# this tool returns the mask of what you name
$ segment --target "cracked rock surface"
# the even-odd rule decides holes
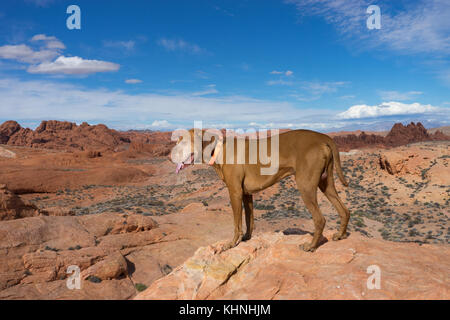
[[[194,255],[168,275],[154,282],[149,288],[137,295],[134,299],[448,299],[450,287],[448,275],[450,264],[447,257],[450,253],[449,247],[388,242],[382,240],[368,239],[356,233],[341,241],[326,241],[332,237],[332,232],[328,230],[325,234],[324,244],[314,253],[305,252],[299,249],[298,244],[311,240],[311,235],[285,235],[281,233],[264,233],[227,251],[222,251],[223,241],[210,246],[199,248]],[[381,289],[367,289],[367,279],[372,275],[367,273],[367,268],[372,265],[377,265],[381,272]]]

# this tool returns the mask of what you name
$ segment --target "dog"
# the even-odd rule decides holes
[[[287,176],[294,175],[298,189],[306,207],[312,216],[315,228],[312,241],[299,245],[302,250],[312,252],[316,250],[322,237],[325,221],[317,202],[317,188],[321,190],[340,215],[340,228],[331,238],[335,241],[347,238],[347,227],[350,216],[350,212],[339,197],[334,184],[334,166],[339,179],[344,186],[348,186],[341,167],[339,152],[335,143],[329,136],[310,130],[294,130],[258,139],[260,147],[265,144],[271,151],[272,160],[275,151],[271,149],[275,142],[278,146],[278,169],[272,174],[261,174],[262,170],[267,169],[268,164],[263,162],[260,155],[256,155],[256,162],[249,161],[255,151],[251,146],[251,139],[232,137],[221,138],[221,132],[206,136],[205,130],[191,129],[182,136],[178,137],[173,152],[177,147],[178,158],[184,161],[177,161],[176,173],[189,165],[193,165],[198,156],[204,154],[210,158],[201,157],[197,163],[207,163],[212,166],[218,175],[225,183],[228,189],[234,218],[234,237],[226,244],[224,249],[229,249],[251,238],[254,227],[253,208],[253,194],[271,186]],[[241,139],[241,147],[245,153],[245,159],[244,163],[236,161],[239,153],[237,139]],[[242,212],[243,206],[245,211],[246,233],[242,233]],[[216,161],[219,155],[227,161]]]

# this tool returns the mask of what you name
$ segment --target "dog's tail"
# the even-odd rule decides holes
[[[331,149],[335,168],[338,176],[341,182],[344,186],[348,186],[348,183],[345,178],[344,174],[342,170],[339,152],[335,143],[332,138],[329,138],[327,145]]]

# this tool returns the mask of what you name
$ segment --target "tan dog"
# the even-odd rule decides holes
[[[177,164],[177,172],[189,164],[193,164],[194,156],[200,153],[209,155],[211,159],[202,159],[201,162],[211,164],[228,189],[234,216],[234,238],[226,245],[226,249],[236,246],[240,241],[251,239],[254,223],[252,194],[267,188],[284,178],[294,174],[297,186],[305,205],[312,215],[315,227],[314,235],[311,243],[306,243],[300,246],[304,251],[313,251],[318,247],[325,224],[325,220],[319,208],[317,200],[317,188],[321,190],[339,213],[341,219],[340,230],[334,234],[333,240],[339,240],[347,237],[346,231],[350,213],[339,197],[334,185],[333,166],[335,166],[337,174],[341,182],[346,186],[348,185],[341,169],[339,153],[333,140],[328,136],[317,132],[306,130],[298,130],[286,132],[279,135],[276,140],[279,146],[278,169],[276,173],[268,175],[261,174],[261,169],[269,167],[258,155],[256,163],[249,161],[249,147],[249,139],[245,139],[241,145],[245,147],[245,163],[237,164],[238,144],[235,138],[218,139],[218,135],[214,136],[209,140],[203,143],[205,131],[191,129],[186,137],[190,137],[189,141],[183,141],[183,137],[179,138],[177,144],[183,143],[187,148],[180,148],[184,153],[183,161]],[[230,139],[234,139],[234,152],[230,160],[227,156],[227,141],[231,145]],[[272,141],[274,136],[260,139],[258,144],[267,143],[267,150],[271,150]],[[244,205],[247,230],[244,236],[242,232],[242,205]],[[201,150],[194,150],[194,140],[200,141]],[[225,164],[215,160],[218,154],[222,154]]]

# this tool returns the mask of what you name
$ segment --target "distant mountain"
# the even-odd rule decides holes
[[[334,140],[342,151],[347,151],[353,149],[361,148],[370,146],[375,147],[392,147],[409,144],[414,142],[429,141],[450,140],[450,137],[439,130],[435,130],[432,134],[419,122],[416,124],[412,122],[406,126],[397,122],[385,136],[378,134],[368,134],[363,131],[359,135],[355,134],[336,135],[336,133],[332,135]]]
[[[111,150],[120,145],[130,143],[130,139],[117,131],[109,128],[102,124],[95,125],[91,126],[85,122],[78,126],[74,123],[63,121],[50,120],[48,121],[42,121],[40,125],[34,130],[22,127],[15,121],[7,121],[0,125],[0,144],[4,144],[18,146],[22,146],[51,149],[74,150],[85,150],[89,149],[106,150]]]
[[[7,121],[0,126],[0,144],[72,151],[79,150],[114,151],[127,150],[133,153],[147,153],[153,155],[168,155],[174,143],[171,139],[171,132],[147,131],[132,130],[128,131],[116,131],[102,124],[90,125],[85,122],[80,125],[65,121],[48,120],[43,122],[34,130],[22,127],[15,121]],[[416,123],[412,122],[406,126],[400,123],[396,123],[389,132],[359,131],[344,131],[329,133],[338,145],[341,151],[371,146],[376,147],[393,147],[423,141],[450,140],[450,126],[428,130],[420,122]],[[283,129],[279,132],[287,131]]]
[[[450,136],[450,126],[444,126],[442,127],[435,128],[429,129],[428,128],[428,132],[433,134],[437,131],[440,131],[446,135]]]

